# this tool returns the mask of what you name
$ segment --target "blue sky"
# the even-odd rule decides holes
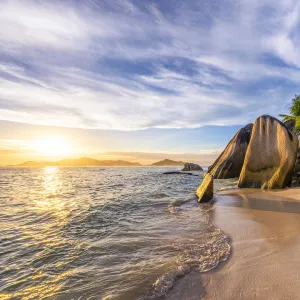
[[[113,130],[106,133],[112,137],[110,151],[153,151],[186,152],[221,149],[240,127],[255,120],[259,115],[267,113],[275,116],[287,112],[293,95],[299,91],[300,75],[300,32],[299,27],[300,15],[300,1],[249,0],[245,1],[132,1],[128,0],[76,1],[33,1],[1,0],[0,5],[0,120],[5,121],[8,135],[12,122],[93,130]],[[144,146],[147,135],[155,132],[155,136],[148,148]],[[126,141],[130,134],[134,139],[134,145]]]

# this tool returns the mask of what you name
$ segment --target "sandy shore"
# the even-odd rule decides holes
[[[181,279],[170,293],[168,299],[192,300],[207,299],[234,300],[241,299],[245,300],[260,299],[266,300],[271,299],[285,300],[300,299],[300,188],[290,189],[274,192],[266,192],[248,189],[221,192],[216,195],[216,207],[211,214],[211,219],[214,225],[220,228],[231,238],[232,252],[230,257],[225,263],[221,263],[218,268],[210,272],[202,274],[194,272]]]

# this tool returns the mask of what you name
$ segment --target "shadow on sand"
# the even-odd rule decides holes
[[[273,194],[275,193],[269,194],[261,192],[264,198],[252,196],[251,194],[238,194],[236,193],[223,195],[221,194],[217,195],[215,203],[218,206],[223,206],[236,207],[248,209],[259,210],[263,211],[280,212],[298,214],[300,213],[300,202],[296,200],[286,198],[286,200],[282,200],[282,197],[279,197]]]

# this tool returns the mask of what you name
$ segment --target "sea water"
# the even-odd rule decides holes
[[[210,219],[209,211],[213,209],[213,205],[198,205],[195,192],[202,180],[204,172],[195,172],[191,175],[176,174],[164,175],[164,171],[179,170],[179,168],[154,167],[110,168],[49,168],[0,168],[0,299],[158,299],[162,299],[172,288],[178,279],[193,270],[204,272],[211,270],[228,257],[230,250],[228,238],[219,228],[214,227]],[[227,181],[217,183],[217,189],[227,184]]]

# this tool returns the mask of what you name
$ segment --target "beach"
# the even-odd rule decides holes
[[[300,299],[300,287],[299,283],[300,277],[299,269],[300,261],[300,238],[299,234],[300,226],[300,188],[266,192],[252,189],[236,189],[219,192],[215,195],[215,209],[211,211],[211,219],[213,224],[224,231],[231,239],[231,254],[227,261],[220,263],[216,269],[206,273],[192,272],[177,282],[176,287],[168,294],[168,299],[186,299],[190,300],[203,299],[220,299],[224,300],[241,299],[281,299]]]
[[[38,292],[40,299],[79,299],[83,294],[90,299],[130,300],[137,299],[170,299],[174,300],[227,299],[300,299],[299,273],[298,269],[300,246],[299,236],[300,222],[300,188],[266,192],[256,189],[237,189],[235,179],[214,180],[215,189],[227,189],[215,192],[212,202],[199,204],[194,192],[202,179],[203,171],[191,176],[177,174],[165,175],[166,167],[106,168],[53,168],[2,168],[1,206],[3,217],[0,222],[2,255],[0,261],[4,267],[0,272],[1,281],[0,299],[25,298],[34,299]]]

